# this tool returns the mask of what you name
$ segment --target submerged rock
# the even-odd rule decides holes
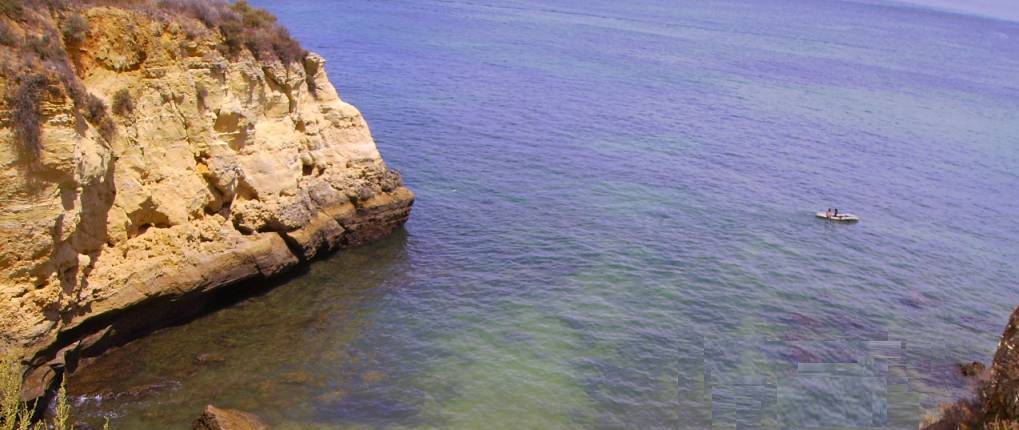
[[[293,372],[288,372],[282,375],[282,381],[288,384],[299,385],[305,385],[310,383],[315,380],[315,376],[309,372],[303,371],[291,371]]]
[[[214,353],[199,353],[195,359],[195,363],[204,365],[207,364],[212,364],[221,363],[225,362],[225,358],[223,355]]]
[[[237,410],[227,409],[221,409],[212,405],[208,405],[201,416],[192,425],[192,430],[266,430],[270,428],[257,417],[253,414]]]

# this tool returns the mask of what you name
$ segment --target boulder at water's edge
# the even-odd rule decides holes
[[[241,411],[229,409],[221,409],[212,405],[208,405],[201,416],[192,424],[192,430],[267,430],[269,429],[256,415]]]

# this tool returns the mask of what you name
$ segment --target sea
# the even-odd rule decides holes
[[[880,1],[792,0],[251,0],[274,14],[306,48],[326,57],[328,74],[342,98],[362,110],[385,160],[418,195],[410,221],[387,240],[330,255],[220,310],[122,346],[71,377],[68,384],[78,419],[99,426],[107,416],[116,429],[186,429],[207,404],[253,412],[275,429],[911,429],[940,405],[972,394],[974,384],[959,374],[958,363],[990,362],[1007,319],[1019,301],[1019,22]],[[845,225],[814,217],[830,207],[862,218]]]

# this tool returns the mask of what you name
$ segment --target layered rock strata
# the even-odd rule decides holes
[[[132,313],[135,328],[174,310],[174,304],[241,281],[275,276],[321,253],[381,238],[406,221],[414,198],[396,173],[385,166],[360,111],[340,99],[326,75],[322,58],[311,53],[294,62],[258,59],[247,49],[234,56],[223,53],[223,35],[194,18],[145,13],[127,8],[99,6],[79,10],[88,25],[80,40],[61,40],[84,90],[114,108],[112,132],[81,119],[72,96],[60,91],[42,92],[38,146],[35,156],[25,155],[23,131],[19,134],[10,97],[0,104],[0,193],[0,349],[22,349],[33,370],[28,386],[43,387],[68,356],[79,353],[117,335],[119,316],[159,303],[163,312]],[[23,20],[0,18],[12,37],[29,40],[46,28],[60,28],[69,17],[64,12],[31,11]],[[0,90],[14,94],[15,76],[0,76]],[[15,61],[16,51],[0,49],[1,61]]]

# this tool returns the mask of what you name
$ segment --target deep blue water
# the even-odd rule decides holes
[[[381,243],[342,253],[312,265],[308,273],[270,292],[181,327],[166,330],[106,356],[76,386],[107,386],[102,402],[81,398],[89,416],[112,415],[117,428],[181,428],[207,403],[255,411],[279,428],[915,428],[921,414],[968,391],[953,367],[958,361],[989,360],[1008,315],[1019,298],[1019,38],[1019,24],[898,6],[815,0],[711,1],[365,1],[261,0],[306,47],[328,58],[328,72],[343,98],[363,110],[386,161],[400,172],[419,197],[406,230]],[[856,225],[835,225],[812,216],[829,206],[863,217]],[[198,353],[219,354],[225,362],[196,366]]]

